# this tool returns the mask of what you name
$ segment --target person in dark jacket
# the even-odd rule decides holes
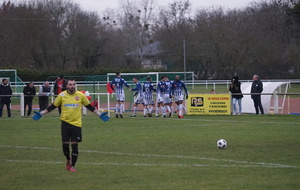
[[[242,111],[242,101],[243,95],[241,94],[233,94],[236,93],[242,93],[241,90],[241,82],[240,84],[238,76],[235,76],[231,78],[231,84],[229,88],[229,90],[232,94],[233,92],[232,98],[233,114],[233,115],[237,115],[236,114],[240,115]],[[236,107],[236,102],[238,102],[239,110],[237,114]]]
[[[36,94],[36,90],[34,86],[34,84],[35,83],[31,82],[29,83],[25,86],[23,90],[24,98],[24,117],[26,114],[26,107],[28,104],[28,109],[27,116],[30,116],[32,109],[32,102],[33,98]]]
[[[55,81],[54,84],[54,94],[56,98],[58,95],[59,94],[63,91],[67,90],[66,85],[67,87],[67,81],[68,80],[64,79],[64,75],[59,75]],[[59,114],[61,114],[61,106],[59,106],[58,109]]]
[[[251,93],[261,93],[263,90],[263,84],[259,78],[258,75],[254,75],[253,77],[253,81],[251,89]],[[259,94],[253,94],[255,95],[251,95],[252,100],[253,98],[254,105],[256,112],[257,116],[259,114],[259,110],[260,108],[261,114],[264,114],[264,112],[261,102],[261,95]]]
[[[39,94],[39,105],[40,111],[44,110],[48,107],[49,103],[49,95],[51,95],[51,86],[50,86],[48,81],[46,81],[41,87],[40,85]]]
[[[11,117],[11,113],[10,106],[11,100],[12,90],[9,84],[7,79],[2,79],[2,83],[0,87],[0,97],[1,101],[0,99],[0,117],[2,117],[2,116],[4,105],[6,105],[8,117]],[[1,95],[5,95],[3,96],[1,96]]]

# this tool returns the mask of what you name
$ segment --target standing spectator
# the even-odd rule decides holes
[[[116,117],[117,119],[120,115],[120,118],[123,118],[123,115],[122,115],[124,108],[125,97],[124,88],[123,86],[125,85],[128,89],[129,87],[129,86],[123,78],[121,78],[121,73],[119,72],[116,73],[116,78],[113,79],[110,85],[110,86],[116,94],[116,98],[117,102],[116,107]]]
[[[31,82],[29,83],[25,86],[23,90],[24,98],[24,117],[26,114],[26,107],[28,104],[28,109],[27,116],[30,116],[32,109],[32,102],[33,98],[36,94],[36,90],[34,86],[34,84],[35,83]]]
[[[216,94],[216,93],[215,89],[211,89],[211,94]]]
[[[241,104],[243,96],[241,91],[241,82],[240,84],[238,76],[235,76],[231,78],[231,84],[229,88],[229,90],[232,94],[233,92],[232,99],[233,111],[233,115],[237,115],[236,114],[240,115],[242,111],[242,104]],[[237,114],[236,107],[236,102],[238,102],[239,110],[239,111]],[[241,93],[237,95],[235,93]]]
[[[0,96],[1,99],[0,104],[0,117],[2,117],[2,113],[4,106],[5,105],[6,105],[8,117],[11,117],[11,113],[10,106],[11,100],[12,90],[9,84],[7,79],[2,79],[2,83],[0,87],[0,95],[4,95],[5,96]]]
[[[48,107],[49,101],[49,95],[51,95],[51,88],[48,81],[46,81],[41,87],[40,85],[39,94],[39,105],[40,111],[44,110]]]
[[[97,109],[98,110],[99,109],[98,104],[98,99],[95,99],[92,103],[91,101],[91,105]]]
[[[251,89],[251,93],[261,93],[263,90],[263,84],[259,78],[258,75],[254,75],[253,77],[253,81]],[[259,114],[259,110],[260,108],[261,114],[264,114],[264,112],[261,102],[261,95],[259,94],[254,94],[256,95],[251,95],[252,100],[253,98],[254,105],[256,112],[257,116]]]
[[[59,75],[55,81],[54,86],[54,93],[55,97],[63,91],[67,89],[66,87],[67,85],[67,80],[64,79],[64,75]],[[61,114],[61,106],[59,106],[58,109],[59,114]]]

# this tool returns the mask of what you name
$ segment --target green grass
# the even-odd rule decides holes
[[[127,114],[123,119],[112,118],[109,122],[105,123],[91,114],[83,118],[83,141],[79,146],[80,153],[76,167],[79,172],[73,173],[64,170],[65,160],[61,150],[60,129],[60,122],[55,112],[36,122],[29,118],[2,118],[0,128],[0,169],[1,173],[0,184],[0,189],[123,189],[224,189],[300,189],[300,129],[299,116],[285,115],[269,115],[259,116],[253,115],[231,116],[187,116],[181,120],[177,118],[129,118]],[[228,145],[227,149],[221,150],[216,147],[216,141],[221,138],[227,139]]]

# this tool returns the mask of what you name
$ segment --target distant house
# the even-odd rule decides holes
[[[158,69],[167,69],[167,67],[164,63],[163,65],[162,57],[164,53],[164,52],[161,47],[161,43],[158,41],[153,43],[152,43],[141,48],[137,49],[134,51],[127,53],[126,56],[130,57],[128,56],[139,58],[141,59],[141,63],[143,67],[143,68]]]

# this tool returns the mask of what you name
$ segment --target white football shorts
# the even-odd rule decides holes
[[[156,97],[156,102],[158,103],[162,103],[163,101],[162,95],[161,94],[157,94]]]
[[[134,98],[134,102],[137,104],[144,104],[144,97],[139,95],[138,95]]]
[[[116,94],[116,100],[119,101],[124,102],[125,100],[125,94],[123,93],[119,93],[121,94]]]
[[[178,96],[174,96],[175,103],[176,102],[183,101],[183,96],[185,95],[180,95]]]
[[[170,104],[171,102],[170,94],[164,94],[163,96],[163,100],[164,104]]]

